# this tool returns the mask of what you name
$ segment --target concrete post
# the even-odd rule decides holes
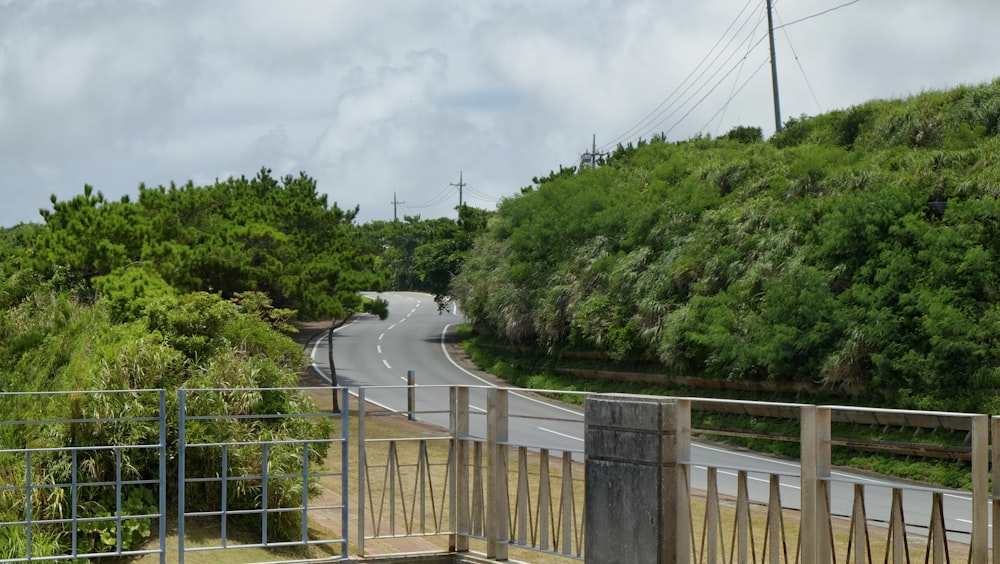
[[[675,399],[618,395],[587,398],[585,406],[586,483],[585,556],[588,562],[613,563],[656,563],[675,564],[688,561],[687,539],[679,533],[684,531],[690,508],[683,507],[681,488],[686,486],[682,464],[688,451],[690,406]]]

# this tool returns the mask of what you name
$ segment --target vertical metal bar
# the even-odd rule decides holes
[[[396,440],[389,441],[389,447],[387,459],[386,473],[389,483],[389,501],[390,535],[395,536],[396,532],[395,528],[396,512],[396,502],[397,498],[396,491],[397,477],[396,473],[397,467],[397,461]]]
[[[426,533],[426,495],[428,472],[426,471],[428,467],[428,457],[426,445],[426,440],[421,439],[418,444],[418,456],[416,477],[419,490],[419,495],[420,533]],[[434,505],[434,500],[432,496],[431,502],[432,508]]]
[[[26,556],[30,561],[32,557],[32,490],[31,467],[31,451],[26,449],[26,480],[25,484],[26,496],[26,512],[25,516],[26,524]]]
[[[114,448],[115,458],[115,465],[116,469],[115,476],[116,517],[116,541],[117,553],[123,552],[122,541],[122,487],[121,454],[121,448]]]
[[[412,421],[415,420],[415,372],[412,370],[408,370],[407,375],[407,387],[408,395],[407,393],[408,401],[408,420]]]
[[[343,387],[342,391],[341,428],[341,507],[341,556],[346,557],[348,550],[347,540],[349,536],[349,454],[348,450],[349,428],[349,390]]]
[[[365,553],[365,534],[366,522],[365,507],[366,485],[365,478],[367,471],[367,464],[365,456],[365,388],[361,386],[358,390],[358,484],[358,530],[357,544],[358,556],[364,557]]]
[[[268,533],[267,520],[268,514],[268,481],[269,459],[269,443],[266,442],[262,444],[262,483],[261,506],[262,528],[262,544],[266,546],[268,543]]]
[[[970,564],[987,564],[988,558],[988,511],[989,487],[989,415],[975,415],[971,417],[972,483],[972,523]]]
[[[221,445],[221,483],[222,487],[221,491],[220,524],[220,529],[221,543],[223,548],[227,548],[228,538],[227,528],[228,518],[228,485],[229,481],[228,468],[228,443]]]
[[[178,560],[179,564],[184,564],[185,546],[185,458],[186,444],[185,423],[186,401],[186,390],[179,388],[178,393],[179,406],[178,411],[179,415],[178,424],[178,505],[177,527],[178,539]]]
[[[159,480],[158,484],[159,490],[159,502],[158,506],[159,518],[159,538],[160,564],[167,564],[166,544],[167,528],[166,524],[167,514],[167,461],[166,440],[167,442],[166,390],[159,390]],[[76,475],[76,453],[74,449],[74,462],[73,479],[75,485]],[[75,546],[76,528],[74,523],[74,544]],[[75,518],[75,492],[74,494],[74,520]]]
[[[473,445],[473,477],[471,511],[471,530],[473,535],[484,535],[486,530],[485,515],[485,487],[483,481],[483,443],[477,440]]]
[[[302,508],[301,517],[301,542],[305,544],[308,540],[308,520],[309,480],[310,476],[309,471],[309,442],[303,442],[302,465],[302,487],[301,504]]]
[[[70,491],[71,499],[71,546],[72,554],[76,555],[78,551],[78,491],[78,450],[75,446],[71,452],[71,487]],[[161,523],[165,523],[165,514],[163,505],[162,504],[160,510],[161,514],[160,517]],[[162,556],[164,546],[162,540],[166,536],[161,532],[161,554]],[[161,490],[162,488],[165,474],[161,472]]]

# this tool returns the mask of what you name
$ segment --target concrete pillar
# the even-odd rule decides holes
[[[690,404],[682,400],[641,396],[618,395],[587,398],[585,406],[586,424],[586,480],[585,557],[588,562],[613,563],[685,563],[689,557],[688,540],[684,534],[689,507],[684,507],[686,481],[684,469],[678,462],[686,462],[689,452]]]

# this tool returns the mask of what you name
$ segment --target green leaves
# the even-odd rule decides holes
[[[955,403],[979,401],[982,390],[997,388],[1000,350],[997,328],[1000,275],[1000,141],[996,137],[998,82],[946,92],[927,92],[903,101],[875,101],[822,116],[797,118],[766,143],[755,143],[753,128],[737,129],[718,141],[703,137],[671,144],[661,140],[620,148],[600,169],[563,170],[504,202],[452,286],[466,313],[481,330],[555,354],[566,348],[582,349],[628,363],[658,358],[663,371],[714,378],[789,381],[813,384],[820,390],[893,402],[893,390],[908,389],[914,398],[937,394]]]

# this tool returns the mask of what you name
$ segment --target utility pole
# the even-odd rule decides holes
[[[461,209],[463,205],[462,192],[463,188],[467,185],[463,181],[462,171],[460,171],[460,179],[459,183],[455,184],[456,183],[450,183],[451,186],[457,186],[459,191],[459,209]]]
[[[597,153],[596,148],[596,134],[593,134],[592,141],[592,148],[590,152],[586,152],[581,155],[581,169],[585,166],[595,167],[596,169],[598,158],[605,156],[609,153]]]
[[[774,113],[775,117],[775,131],[780,132],[782,128],[778,86],[778,82],[775,50],[774,31],[772,12],[772,0],[767,0],[766,4],[769,36],[771,67]]]
[[[398,221],[397,214],[397,207],[399,204],[403,204],[406,202],[400,201],[399,202],[396,196],[396,192],[394,192],[394,198],[392,202],[393,206],[394,214],[394,221]]]

